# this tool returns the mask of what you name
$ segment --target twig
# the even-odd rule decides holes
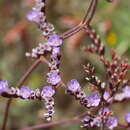
[[[91,21],[95,13],[96,8],[97,4],[97,0],[91,0],[91,2],[86,14],[83,20],[82,24],[85,25],[89,25],[89,24]]]
[[[6,126],[9,112],[10,104],[11,106],[12,99],[8,99],[5,110],[4,118],[3,123],[2,130],[6,130]]]
[[[83,20],[84,21],[80,21],[82,22],[78,25],[67,31],[60,36],[62,37],[60,38],[65,39],[75,34],[81,30],[84,26],[89,25],[89,24],[91,21],[94,15],[96,8],[97,4],[97,0],[92,0],[86,14]]]
[[[41,61],[40,57],[39,59],[38,59],[31,65],[27,71],[22,77],[16,85],[16,87],[18,87],[19,88],[25,81],[34,69],[38,66]],[[6,130],[6,126],[8,118],[9,111],[12,100],[13,99],[9,99],[7,102],[5,110],[4,118],[2,128],[2,130]]]
[[[82,114],[71,119],[68,119],[54,122],[48,123],[44,123],[30,127],[24,128],[19,130],[30,130],[42,128],[46,128],[59,125],[63,125],[69,123],[79,122],[81,119],[83,117],[89,113],[87,112],[86,112],[82,113]]]
[[[64,39],[65,39],[79,32],[82,28],[81,24],[78,25],[68,30],[61,35],[61,38]]]
[[[39,59],[38,59],[31,65],[27,71],[22,77],[18,83],[16,84],[16,88],[19,88],[25,81],[33,70],[38,66],[41,61],[40,57]]]

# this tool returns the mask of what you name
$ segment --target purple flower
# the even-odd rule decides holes
[[[117,93],[116,95],[115,93],[114,100],[118,101],[121,101],[125,98],[124,93]]]
[[[48,98],[52,97],[55,93],[55,90],[51,87],[53,86],[44,86],[42,90],[41,94],[43,98]]]
[[[113,116],[112,116],[108,117],[108,118],[106,122],[106,126],[110,129],[114,129],[112,128],[117,127],[118,123],[117,118]]]
[[[38,22],[36,23],[40,22],[41,16],[43,15],[40,11],[36,10],[34,10],[30,11],[27,15],[28,16],[26,16],[29,21]]]
[[[8,82],[5,80],[1,80],[0,83],[0,93],[5,92],[8,88]]]
[[[125,114],[125,121],[128,123],[130,123],[130,112],[129,112]]]
[[[106,91],[105,91],[103,96],[104,100],[108,100],[110,97],[110,93]]]
[[[56,47],[56,46],[60,46],[62,43],[62,39],[60,39],[60,36],[56,34],[54,34],[50,36],[48,40],[50,45]]]
[[[41,48],[47,51],[51,51],[51,46],[47,43],[49,42],[46,43],[41,45]]]
[[[85,116],[82,121],[84,123],[83,126],[84,127],[92,127],[97,126],[97,127],[101,126],[102,121],[101,117],[95,117]]]
[[[60,74],[59,76],[58,74],[54,72],[52,72],[48,73],[48,75],[47,82],[53,84],[51,85],[55,85],[58,84],[61,80]]]
[[[97,126],[97,127],[101,126],[102,121],[101,117],[95,117],[91,123],[90,121],[90,126],[92,127]]]
[[[53,66],[57,66],[60,62],[61,61],[57,58],[59,57],[55,57],[51,56],[51,61],[52,59],[51,63]],[[52,70],[53,70],[53,69],[52,68]]]
[[[124,86],[126,87],[122,88],[122,92],[116,94],[114,98],[115,100],[120,101],[121,101],[126,98],[130,98],[130,87],[128,86]]]
[[[38,10],[40,11],[43,6],[44,8],[45,4],[42,0],[35,0],[36,2],[35,8],[34,6],[33,9]]]
[[[83,122],[89,122],[90,118],[91,120],[90,116],[85,116],[82,121]]]
[[[129,86],[125,86],[122,90],[123,92],[124,98],[130,98],[130,87]]]
[[[101,98],[99,94],[97,93],[92,93],[92,94],[87,97],[86,96],[87,103],[87,107],[94,107],[98,106],[100,102],[100,98]]]
[[[84,127],[89,127],[90,126],[90,122],[91,118],[90,116],[86,116],[82,119],[84,120],[80,120],[84,123],[83,126]]]
[[[31,92],[30,88],[26,86],[22,86],[20,92],[20,96],[25,99],[27,99],[29,96],[30,98]]]
[[[98,115],[109,115],[110,113],[110,109],[107,107],[103,107],[105,108],[101,108],[98,113],[100,114]]]
[[[107,91],[105,91],[103,96],[104,100],[108,103],[112,102],[113,98],[111,97],[109,92]]]
[[[67,89],[72,92],[74,93],[80,91],[81,88],[79,83],[76,79],[72,79],[71,81],[67,83]]]
[[[52,55],[55,56],[59,55],[60,53],[60,47],[54,47],[52,51]]]

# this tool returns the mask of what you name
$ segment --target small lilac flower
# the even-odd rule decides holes
[[[100,114],[98,115],[109,115],[111,113],[109,108],[107,107],[103,107],[105,108],[101,108],[98,113]]]
[[[122,90],[123,92],[124,98],[130,98],[130,87],[129,86],[125,86]]]
[[[82,121],[83,122],[89,122],[90,118],[91,120],[90,116],[85,116]]]
[[[51,51],[52,48],[51,47],[48,43],[49,42],[46,43],[41,45],[41,49],[42,48],[47,51]]]
[[[128,123],[130,123],[130,112],[129,112],[125,114],[125,121]]]
[[[60,54],[60,47],[55,47],[54,49],[53,47],[52,54],[54,56],[56,56]]]
[[[103,96],[104,100],[108,100],[110,97],[110,93],[106,91],[105,91]]]
[[[130,98],[130,87],[128,86],[124,86],[126,87],[122,88],[122,92],[121,93],[117,93],[114,97],[115,100],[120,101],[121,101],[126,98]]]
[[[60,39],[60,36],[56,34],[54,34],[50,36],[48,40],[50,45],[56,47],[56,46],[60,46],[62,43],[62,39]]]
[[[54,72],[52,72],[48,73],[48,75],[47,82],[53,84],[51,85],[55,85],[58,84],[61,80],[60,74],[59,76],[58,74]]]
[[[50,62],[49,67],[51,70],[51,74],[52,72],[55,73],[59,73],[60,72],[59,69],[60,59],[59,61],[58,57],[55,57],[51,56],[51,64]]]
[[[1,80],[0,83],[0,93],[5,92],[8,88],[8,82],[5,80]]]
[[[51,65],[56,66],[57,68],[57,66],[60,62],[58,58],[59,57],[55,57],[51,56],[51,61],[52,59],[51,64]],[[52,70],[53,70],[53,69],[52,68]]]
[[[48,98],[52,97],[55,93],[55,90],[51,87],[53,86],[44,86],[42,90],[41,94],[44,98]]]
[[[42,8],[46,5],[44,4],[46,3],[42,2],[42,0],[36,0],[36,6],[32,9],[37,10],[39,10],[40,12],[41,8]]]
[[[103,97],[105,101],[109,103],[112,102],[113,98],[111,97],[109,92],[107,91],[105,91]]]
[[[108,129],[112,129],[116,127],[117,127],[118,123],[117,118],[113,116],[112,116],[108,117],[108,118],[106,122],[106,127],[110,128]]]
[[[72,92],[74,93],[80,91],[81,88],[79,83],[76,79],[72,79],[71,81],[67,83],[67,89]]]
[[[101,99],[99,98],[101,98],[99,94],[97,93],[92,93],[92,94],[86,97],[87,103],[87,107],[95,107],[99,105]]]
[[[102,121],[101,117],[94,117],[94,118],[89,116],[85,116],[82,121],[84,123],[83,126],[84,127],[92,127],[97,126],[97,127],[101,126]]]
[[[83,127],[89,127],[90,126],[90,122],[91,118],[90,116],[86,116],[81,120],[84,124],[83,123]]]
[[[38,22],[36,23],[40,22],[40,21],[42,14],[40,11],[36,10],[34,10],[30,11],[27,15],[27,18],[29,21]]]
[[[116,95],[115,93],[114,100],[118,101],[122,101],[125,97],[124,93],[117,93]]]
[[[26,99],[31,95],[31,91],[29,87],[25,86],[22,86],[20,92],[20,96],[25,99]]]
[[[93,119],[94,120],[90,122],[90,126],[93,127],[95,126],[100,127],[102,122],[102,118],[100,117],[96,117]]]

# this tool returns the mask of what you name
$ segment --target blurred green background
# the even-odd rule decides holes
[[[9,81],[10,86],[14,86],[29,66],[33,60],[25,57],[25,52],[31,51],[32,48],[36,46],[40,42],[44,42],[44,39],[41,34],[36,25],[26,20],[26,15],[33,5],[34,0],[0,0],[0,64],[0,79]],[[116,0],[112,3],[108,3],[104,0],[100,0],[98,4],[97,10],[91,24],[96,30],[100,35],[107,49],[106,57],[110,58],[110,49],[114,47],[118,54],[125,58],[125,57],[130,58],[130,0]],[[86,93],[90,92],[89,86],[85,80],[85,73],[82,66],[90,62],[96,67],[96,71],[98,76],[102,79],[105,71],[97,56],[84,52],[80,49],[85,45],[90,44],[91,42],[87,35],[82,32],[75,36],[64,41],[62,49],[61,70],[62,79],[65,83],[73,78],[77,78],[78,80],[85,89]],[[59,34],[79,23],[82,19],[88,7],[90,0],[47,0],[47,14],[48,20],[54,24]],[[13,101],[11,106],[8,125],[8,130],[15,130],[40,123],[45,122],[43,119],[43,112],[45,111],[43,103],[38,101],[28,101],[17,99]],[[71,118],[85,111],[86,110],[77,103],[72,96],[66,95],[62,89],[59,89],[55,97],[56,103],[55,109],[56,111],[53,121]],[[32,74],[29,78],[25,84],[33,88],[39,88],[46,85],[46,73],[48,70],[47,65],[41,64]],[[128,101],[123,104],[119,104],[113,105],[113,109],[118,118],[120,122],[124,122],[123,116],[124,112],[130,111],[130,106]],[[47,128],[44,130],[80,130],[80,123],[74,123],[72,124],[67,124],[63,126],[56,126],[51,128]],[[0,126],[2,125],[3,117],[4,110],[7,99],[0,97]],[[128,78],[130,75],[128,73]]]

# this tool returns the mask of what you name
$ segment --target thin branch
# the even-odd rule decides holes
[[[16,85],[17,88],[19,88],[25,81],[34,69],[38,66],[41,61],[40,57],[39,59],[38,59],[31,65],[27,71],[22,77]],[[6,130],[7,121],[8,119],[9,111],[12,100],[13,99],[9,99],[7,102],[5,110],[4,119],[3,121],[2,130]]]
[[[41,128],[46,128],[59,125],[63,125],[67,123],[72,123],[77,122],[80,120],[75,118],[74,118],[72,119],[62,120],[60,121],[48,123],[45,123],[34,126],[26,128],[20,129],[23,130],[31,130]]]
[[[90,113],[87,112],[86,112],[82,113],[82,114],[71,119],[68,119],[54,122],[48,123],[44,123],[30,127],[24,128],[19,130],[30,130],[42,128],[46,128],[59,125],[63,125],[69,123],[79,122],[81,119],[82,118],[86,115]]]
[[[61,35],[61,38],[64,39],[65,39],[79,32],[82,28],[81,24],[78,25],[68,30]]]
[[[98,0],[91,0],[91,2],[86,14],[82,22],[83,25],[89,25],[89,24],[91,21],[94,15],[96,9],[97,3]]]
[[[80,30],[81,32],[81,30],[84,26],[89,25],[89,24],[91,21],[94,15],[96,8],[97,4],[97,0],[92,0],[86,14],[83,20],[80,24],[76,26],[71,29],[70,29],[62,34],[61,37],[63,39],[65,39],[79,32]]]
[[[31,65],[27,71],[22,77],[16,85],[16,88],[18,88],[23,85],[23,84],[28,77],[34,69],[38,66],[41,61],[40,57],[39,59],[38,59]]]
[[[6,126],[9,112],[10,104],[11,106],[12,99],[8,99],[5,110],[3,123],[2,130],[6,130]]]

